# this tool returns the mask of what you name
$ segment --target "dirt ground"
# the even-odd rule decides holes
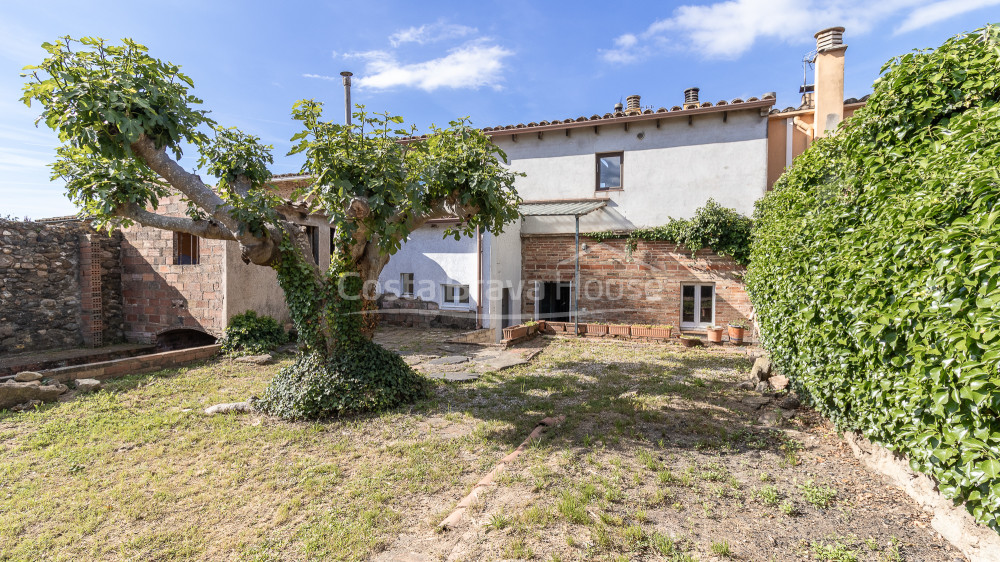
[[[531,361],[499,371],[483,370],[497,357],[483,349],[446,343],[446,331],[380,330],[378,341],[401,352],[420,370],[424,364],[465,369],[464,356],[478,379],[468,382],[431,381],[432,396],[414,405],[383,414],[317,423],[292,423],[257,415],[204,416],[205,406],[258,395],[290,355],[271,365],[253,366],[220,359],[187,368],[109,381],[105,390],[23,413],[0,412],[0,560],[640,560],[872,560],[948,561],[964,559],[929,527],[929,518],[908,497],[857,463],[832,428],[809,409],[780,410],[779,399],[738,388],[752,365],[745,348],[686,349],[672,344],[538,338],[510,351]],[[532,442],[452,529],[437,528],[482,477],[519,445],[542,418],[561,415],[566,419]]]

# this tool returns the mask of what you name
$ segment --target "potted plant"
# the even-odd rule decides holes
[[[608,333],[613,336],[626,336],[626,337],[631,335],[631,325],[618,325],[612,324],[608,326]]]
[[[631,334],[636,337],[657,338],[661,338],[665,339],[670,337],[672,326],[668,325],[631,325]]]
[[[688,348],[695,347],[703,345],[702,341],[700,338],[693,336],[680,336],[679,338],[683,346]]]
[[[592,322],[587,324],[587,333],[592,335],[599,336],[606,336],[608,333],[608,325],[601,323]]]
[[[729,341],[735,344],[742,344],[744,339],[745,330],[747,329],[747,325],[742,322],[732,322],[728,326]]]
[[[715,325],[706,327],[707,337],[708,341],[712,343],[719,344],[723,343],[722,342],[723,327],[719,326],[713,326]]]

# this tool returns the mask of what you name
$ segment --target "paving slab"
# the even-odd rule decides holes
[[[428,361],[428,365],[453,365],[467,362],[471,359],[467,356],[457,355],[450,355],[441,357]]]

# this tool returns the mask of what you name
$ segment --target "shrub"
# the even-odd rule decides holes
[[[1000,305],[1000,153],[1000,29],[992,26],[954,37],[935,50],[913,52],[893,59],[884,68],[867,103],[832,136],[815,142],[757,205],[747,286],[757,312],[763,342],[777,368],[788,375],[796,389],[842,429],[858,430],[871,440],[909,457],[911,468],[934,476],[944,496],[964,503],[977,520],[996,529],[1000,503]]]
[[[331,360],[314,353],[303,353],[297,356],[294,363],[282,369],[268,386],[262,397],[252,400],[254,408],[268,414],[292,420],[323,419],[364,412],[383,410],[412,402],[426,395],[426,380],[410,368],[400,356],[370,341],[366,341],[355,346],[346,348]]]
[[[234,316],[227,327],[222,342],[222,352],[228,354],[263,354],[286,343],[288,339],[287,335],[280,324],[272,317],[265,315],[260,317],[255,311],[251,310]]]

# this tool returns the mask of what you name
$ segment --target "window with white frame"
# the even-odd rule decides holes
[[[442,306],[457,308],[468,308],[470,301],[468,285],[450,284],[442,284],[444,298]]]
[[[715,284],[684,284],[681,288],[681,329],[694,329],[703,328],[714,324],[715,318]]]
[[[414,273],[400,273],[400,291],[401,296],[412,297],[414,288]]]

